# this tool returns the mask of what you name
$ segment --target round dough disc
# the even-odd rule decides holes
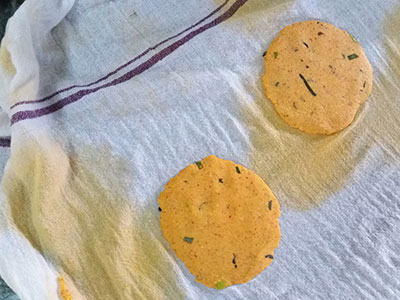
[[[280,205],[270,189],[258,175],[244,167],[231,161],[221,159],[211,155],[196,163],[189,165],[176,176],[170,180],[158,199],[161,211],[160,220],[162,230],[164,235],[171,247],[198,281],[209,287],[222,288],[235,284],[247,282],[261,272],[272,262],[274,249],[278,247],[281,235],[279,227]]]
[[[372,88],[372,68],[360,44],[349,34],[331,24],[313,20],[295,23],[284,28],[271,44],[265,56],[265,73],[263,77],[263,83],[267,96],[273,104],[280,117],[290,126],[312,134],[333,134],[347,127],[353,120],[359,107],[370,95]]]

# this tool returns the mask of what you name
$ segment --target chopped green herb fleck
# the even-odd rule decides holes
[[[195,162],[199,169],[202,169],[203,167],[202,163],[200,162],[202,161],[197,161]]]
[[[357,41],[351,33],[350,35],[351,37],[354,42],[358,42]]]
[[[221,178],[219,178],[219,182],[222,183],[223,183],[223,179]]]
[[[269,210],[273,209],[272,208],[272,201],[273,200],[269,201],[268,206]]]
[[[267,53],[267,52],[266,50],[263,54],[263,58]]]
[[[159,207],[158,208],[158,209],[161,213],[162,209]]]
[[[278,56],[278,52],[274,52],[274,58],[275,60]]]
[[[273,256],[269,254],[264,257],[267,258],[273,259]]]
[[[232,262],[234,265],[236,269],[237,267],[236,260],[236,256],[237,255],[233,254],[233,258]]]
[[[184,237],[183,241],[184,240],[186,242],[191,244],[193,242],[194,238],[190,237]]]
[[[241,173],[239,168],[240,167],[236,166],[236,171],[239,175]]]
[[[302,74],[299,74],[299,76],[303,81],[306,87],[310,92],[313,96],[317,96],[317,94],[313,91],[311,87],[308,83],[308,82]]]
[[[199,210],[201,210],[202,206],[208,202],[205,201],[201,203],[199,207]]]
[[[226,281],[222,280],[220,281],[216,284],[216,288],[219,289],[224,289],[225,287],[225,282]]]
[[[278,87],[279,83],[278,81],[277,83],[276,81],[275,86]]]
[[[350,60],[358,58],[358,55],[354,53],[352,54],[347,56],[348,59]]]

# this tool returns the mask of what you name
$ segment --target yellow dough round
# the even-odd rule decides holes
[[[258,175],[244,167],[233,162],[210,155],[199,162],[189,165],[176,176],[170,180],[159,197],[161,230],[171,247],[198,281],[209,287],[221,289],[228,286],[247,282],[261,272],[272,262],[274,250],[278,247],[281,235],[279,225],[280,205],[270,189]]]
[[[338,132],[351,124],[360,106],[370,95],[372,88],[372,68],[360,44],[349,34],[331,24],[313,20],[295,23],[284,28],[271,44],[265,56],[265,73],[263,77],[263,83],[267,97],[273,104],[280,117],[290,126],[308,133],[329,135]]]

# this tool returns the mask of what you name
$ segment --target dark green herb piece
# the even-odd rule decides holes
[[[310,92],[313,96],[316,96],[316,94],[312,89],[305,78],[302,74],[299,74],[299,76],[303,81],[305,85]]]
[[[273,259],[273,256],[269,254],[264,257],[266,258]]]
[[[197,161],[195,162],[199,169],[202,169],[203,167],[202,163],[200,162],[202,161]]]
[[[352,34],[349,34],[354,42],[358,42],[357,41]]]
[[[240,167],[236,166],[236,171],[239,175],[241,173],[239,168]]]
[[[237,267],[236,262],[236,258],[235,254],[233,254],[233,258],[232,262],[234,265],[236,269]]]
[[[263,58],[267,53],[267,52],[266,50],[263,54]]]
[[[348,59],[351,60],[358,58],[358,55],[354,53],[352,54],[347,56]]]
[[[277,83],[276,81],[275,86],[278,87],[279,83],[278,81]]]
[[[225,287],[225,282],[226,281],[222,280],[220,281],[216,284],[216,288],[219,289],[224,289]]]
[[[223,179],[221,178],[220,177],[218,181],[221,183],[223,183]]]
[[[309,48],[308,44],[303,41],[303,44],[308,48]]]
[[[201,203],[199,207],[199,210],[201,210],[202,206],[208,202],[205,201]]]
[[[162,209],[159,207],[158,208],[158,209],[161,213]]]
[[[184,237],[183,241],[184,240],[186,242],[191,244],[193,242],[194,238],[190,237]]]
[[[273,209],[272,208],[272,201],[273,200],[269,201],[268,206],[269,210]]]
[[[278,56],[278,52],[274,52],[274,58],[275,60]]]

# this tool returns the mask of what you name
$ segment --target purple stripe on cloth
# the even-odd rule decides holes
[[[169,55],[199,34],[215,26],[228,19],[241,7],[249,0],[237,0],[227,11],[212,21],[193,31],[151,57],[151,58],[141,64],[132,70],[108,83],[92,89],[84,89],[74,93],[64,98],[53,104],[46,107],[34,110],[20,111],[12,115],[11,121],[11,125],[23,120],[37,118],[54,112],[59,110],[65,106],[75,102],[85,96],[93,93],[105,88],[117,85],[126,81],[142,73]]]
[[[10,147],[11,141],[11,137],[0,137],[0,147]]]
[[[196,23],[192,25],[186,29],[170,37],[147,49],[143,52],[137,56],[108,74],[93,82],[87,84],[81,85],[74,85],[64,88],[53,93],[43,98],[35,100],[30,100],[20,101],[11,106],[11,109],[23,104],[29,104],[40,103],[48,100],[61,93],[65,92],[74,88],[78,88],[89,87],[96,84],[101,82],[107,79],[111,76],[115,74],[122,69],[133,63],[144,56],[149,52],[155,49],[173,39],[188,31],[197,26],[203,22],[208,19],[222,9],[230,0],[225,0],[225,2],[223,3],[208,15]]]

